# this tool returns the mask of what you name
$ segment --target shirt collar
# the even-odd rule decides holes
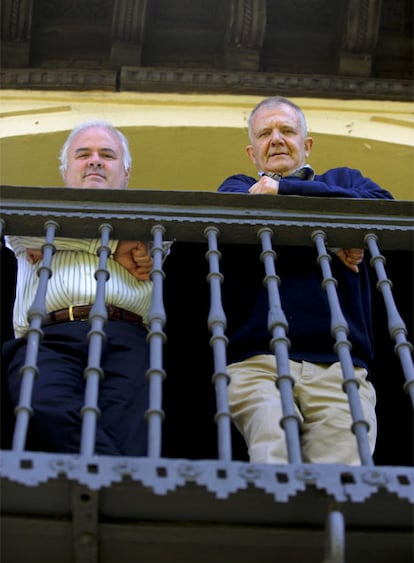
[[[305,165],[299,168],[288,176],[284,177],[285,178],[293,177],[301,179],[310,181],[314,179],[315,173],[313,169],[309,164],[305,164]],[[259,171],[259,176],[263,176],[265,175],[279,181],[283,176],[277,172],[272,174],[273,173],[268,173]]]

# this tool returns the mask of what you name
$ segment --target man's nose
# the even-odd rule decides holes
[[[89,159],[88,162],[88,166],[91,167],[98,167],[98,168],[102,167],[102,161],[99,155],[97,154],[92,154]]]
[[[283,141],[283,136],[280,131],[279,129],[275,128],[272,131],[271,139],[272,143],[279,143]]]

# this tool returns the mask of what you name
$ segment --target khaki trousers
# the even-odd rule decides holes
[[[300,421],[300,434],[303,461],[315,463],[340,463],[359,466],[360,462],[356,438],[351,429],[352,420],[347,396],[342,387],[343,379],[340,363],[328,364],[289,361],[290,373],[295,382],[293,389],[295,408]],[[271,355],[257,355],[241,362],[227,365],[230,381],[228,389],[229,406],[234,423],[243,436],[248,447],[249,458],[252,463],[288,463],[284,429],[279,425],[283,415],[280,394],[276,384],[277,377],[275,357]],[[367,371],[362,368],[354,368],[356,378],[359,383],[359,394],[365,418],[369,425],[369,442],[372,454],[376,443],[377,425],[375,410],[376,394],[372,385],[367,379]]]

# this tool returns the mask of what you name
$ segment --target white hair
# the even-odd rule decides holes
[[[250,140],[252,140],[253,134],[252,128],[252,124],[253,118],[257,111],[265,107],[278,107],[284,105],[289,106],[294,109],[298,116],[300,120],[301,125],[304,136],[307,136],[307,125],[305,116],[301,108],[294,103],[288,99],[281,96],[275,96],[266,98],[259,103],[255,107],[250,114],[248,121],[248,132]]]
[[[69,146],[76,137],[78,135],[85,130],[95,127],[99,127],[107,130],[115,134],[118,138],[121,144],[123,153],[123,161],[125,172],[126,172],[131,168],[132,162],[132,158],[130,153],[128,140],[120,131],[105,120],[95,120],[91,121],[87,121],[82,123],[73,129],[67,138],[60,152],[59,157],[60,164],[59,169],[62,175],[66,172],[68,165],[68,154]]]

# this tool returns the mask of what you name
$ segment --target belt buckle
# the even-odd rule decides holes
[[[68,307],[68,312],[69,320],[72,321],[78,320],[81,321],[87,321],[88,319],[88,317],[84,318],[75,319],[74,312],[74,308],[76,307],[80,307],[83,305],[79,304],[73,304]]]
[[[70,321],[74,321],[75,320],[74,318],[73,309],[74,305],[70,305],[68,309],[69,319]]]

